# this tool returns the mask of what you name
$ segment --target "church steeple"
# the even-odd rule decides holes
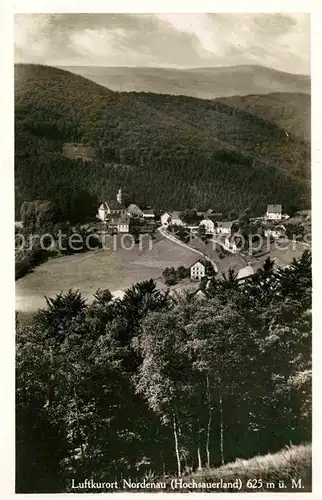
[[[123,200],[122,199],[122,191],[120,187],[119,190],[117,194],[117,197],[116,198],[119,204],[122,204]]]

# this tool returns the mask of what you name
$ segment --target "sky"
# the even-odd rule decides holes
[[[187,68],[192,67],[213,67],[246,64],[259,64],[290,73],[310,74],[310,15],[305,13],[251,14],[221,14],[217,13],[205,14],[78,14],[15,14],[15,62],[23,62],[45,64],[57,66],[126,66]]]

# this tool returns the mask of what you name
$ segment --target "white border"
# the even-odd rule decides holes
[[[161,0],[153,3],[142,0],[119,0],[115,2],[104,0],[23,0],[8,2],[10,0],[0,3],[1,80],[1,134],[0,163],[1,180],[0,185],[1,194],[0,198],[2,219],[2,225],[5,229],[0,248],[2,268],[2,286],[0,290],[2,347],[0,351],[3,358],[0,362],[2,394],[0,405],[1,424],[0,429],[1,456],[0,463],[0,492],[3,498],[26,496],[14,494],[14,465],[15,459],[14,438],[14,272],[13,222],[14,218],[14,173],[13,102],[13,13],[96,12],[135,12],[139,13],[162,12],[220,12],[225,13],[236,12],[261,13],[292,12],[311,12],[311,31],[312,49],[311,56],[312,78],[312,197],[313,219],[313,268],[314,286],[313,303],[314,333],[313,337],[314,389],[314,434],[313,445],[314,467],[314,495],[322,491],[320,450],[322,449],[322,432],[318,430],[321,419],[320,403],[318,396],[322,388],[321,371],[319,365],[319,355],[322,350],[322,333],[318,331],[321,324],[322,314],[321,258],[318,250],[321,239],[319,232],[322,196],[321,133],[321,101],[322,77],[321,73],[322,23],[322,5],[320,1],[286,0],[243,0],[201,0],[197,1],[177,0]],[[252,498],[260,498],[268,494],[270,498],[293,495],[277,493],[252,493]],[[52,498],[53,495],[39,495],[27,495],[31,498]],[[120,493],[117,498],[132,495],[131,493]],[[204,493],[193,493],[188,496],[201,497]],[[67,498],[68,494],[58,494],[54,497]],[[73,498],[82,498],[84,494],[73,494]],[[169,493],[171,499],[178,495]],[[296,493],[306,497],[312,495]],[[146,492],[146,496],[155,496]],[[250,494],[238,494],[242,497]]]

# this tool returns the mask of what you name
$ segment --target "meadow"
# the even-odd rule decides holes
[[[16,282],[16,310],[24,312],[37,310],[45,305],[44,296],[52,296],[62,291],[66,291],[71,288],[79,290],[85,298],[90,301],[92,296],[99,288],[103,289],[108,288],[113,292],[129,288],[135,283],[143,280],[152,278],[161,284],[162,271],[167,267],[189,266],[199,258],[194,252],[158,235],[149,249],[148,238],[144,239],[141,248],[137,245],[129,250],[121,247],[120,239],[116,239],[116,250],[111,241],[110,249],[99,249],[87,253],[77,254],[50,259]]]

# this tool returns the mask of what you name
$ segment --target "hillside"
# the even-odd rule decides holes
[[[307,208],[309,197],[309,148],[307,144],[290,135],[276,125],[257,116],[219,102],[188,97],[140,93],[121,93],[113,92],[79,76],[51,67],[32,65],[16,65],[15,72],[15,177],[17,215],[22,201],[33,199],[55,199],[68,218],[74,206],[80,203],[81,193],[88,192],[100,200],[114,195],[120,184],[131,201],[152,204],[158,207],[211,207],[217,211],[241,210],[248,206],[257,211],[263,212],[267,203],[282,202],[285,210]]]
[[[210,99],[225,96],[229,96],[253,94],[264,94],[274,92],[297,92],[310,93],[310,77],[303,75],[296,75],[282,72],[258,65],[244,65],[240,66],[194,68],[188,69],[142,67],[109,67],[79,66],[61,67],[87,78],[103,86],[116,91],[128,91],[149,92],[165,94],[186,95],[199,98]]]
[[[265,95],[257,95],[237,96],[225,98],[220,98],[220,102],[227,104],[229,106],[240,109],[253,114],[276,124],[290,134],[305,140],[310,141],[310,124],[311,116],[310,111],[311,107],[309,95],[304,93],[284,93],[272,93]]]
[[[182,477],[182,483],[188,485],[194,482],[201,485],[204,483],[213,484],[219,483],[219,487],[210,488],[204,487],[196,487],[192,490],[188,488],[178,488],[178,491],[185,492],[193,491],[206,492],[227,492],[227,488],[220,486],[220,480],[224,483],[235,483],[237,478],[241,481],[242,487],[239,491],[246,492],[281,491],[278,484],[284,482],[283,492],[307,492],[311,491],[312,485],[312,448],[310,444],[305,445],[291,446],[276,453],[256,456],[247,460],[240,459],[217,468],[212,468]],[[171,482],[167,479],[167,486]],[[234,491],[232,488],[228,489],[230,492]]]

